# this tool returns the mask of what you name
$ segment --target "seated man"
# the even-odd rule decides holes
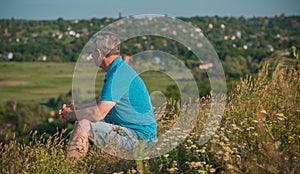
[[[88,150],[88,138],[99,146],[108,146],[117,143],[121,149],[129,150],[133,149],[139,145],[139,140],[150,141],[156,138],[156,132],[157,124],[155,120],[149,95],[145,85],[143,81],[133,69],[126,63],[122,59],[120,55],[120,41],[117,36],[109,32],[99,32],[92,37],[93,47],[93,58],[96,66],[101,67],[106,73],[103,87],[100,95],[100,99],[95,104],[91,104],[77,110],[75,116],[75,109],[70,105],[68,106],[64,104],[59,111],[61,118],[65,120],[77,120],[66,151],[66,157],[72,157],[77,158],[85,156]]]

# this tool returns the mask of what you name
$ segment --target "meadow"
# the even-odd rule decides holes
[[[0,103],[10,100],[15,100],[19,102],[26,103],[31,103],[36,104],[44,102],[51,98],[55,98],[60,95],[65,94],[72,89],[72,81],[74,69],[76,64],[74,63],[33,62],[18,63],[12,62],[11,63],[5,62],[0,62]],[[152,71],[153,72],[146,72],[141,74],[141,76],[144,80],[148,88],[149,92],[156,91],[164,91],[170,85],[175,84],[172,80],[164,74]],[[104,76],[104,72],[99,70],[97,75],[95,89],[98,94],[102,88]]]
[[[0,103],[9,100],[15,100],[23,102],[36,103],[42,102],[52,97],[57,97],[58,95],[67,93],[72,87],[72,76],[74,69],[75,63],[0,63],[0,96],[1,94]]]

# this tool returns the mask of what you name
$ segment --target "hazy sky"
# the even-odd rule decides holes
[[[300,15],[300,0],[0,0],[0,19],[6,18],[29,19],[56,19],[60,17],[67,19],[89,19],[93,17],[101,18],[104,17],[109,17],[118,18],[118,12],[121,11],[123,16],[127,16],[145,14],[165,14],[176,17],[183,16],[187,17],[194,16],[212,16],[216,15],[221,16],[242,16],[246,17],[261,16],[273,16],[283,14],[288,15]]]

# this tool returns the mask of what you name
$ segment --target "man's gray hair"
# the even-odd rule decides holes
[[[114,54],[120,54],[120,39],[114,34],[110,32],[102,32],[100,31],[93,36],[92,40],[95,48],[97,48],[101,50],[105,58],[106,57],[107,57]]]

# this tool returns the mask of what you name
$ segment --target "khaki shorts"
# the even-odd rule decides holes
[[[131,150],[137,147],[138,147],[139,143],[138,137],[134,130],[124,127],[117,125],[112,124],[101,121],[99,122],[91,122],[91,126],[93,134],[93,136],[89,139],[97,146],[108,148],[116,150],[116,149],[127,150]]]

